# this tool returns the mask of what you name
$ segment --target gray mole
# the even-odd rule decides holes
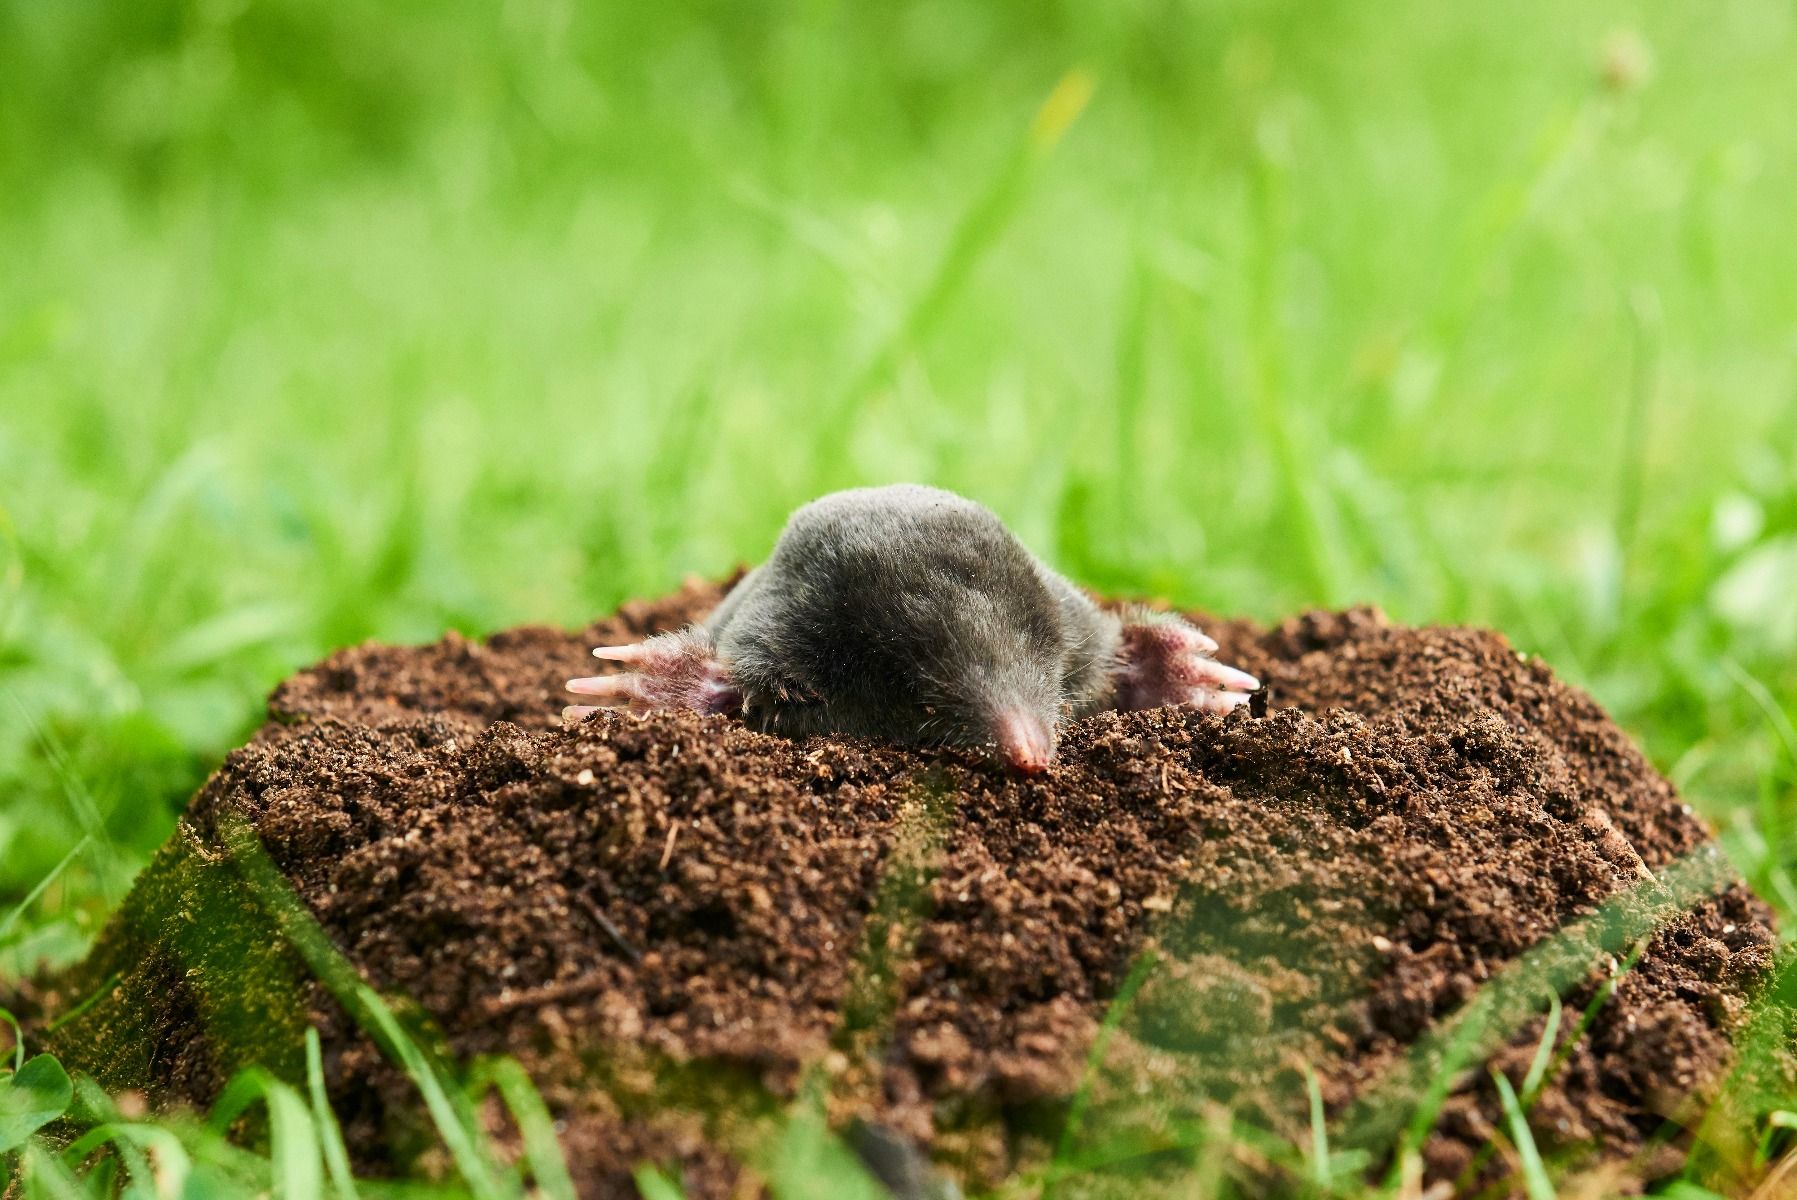
[[[634,672],[569,681],[569,690],[640,710],[677,706],[736,715],[755,728],[796,738],[824,732],[863,736],[900,744],[991,747],[1022,771],[1045,770],[1064,724],[1098,711],[1178,704],[1223,713],[1244,704],[1258,681],[1211,658],[1217,644],[1178,617],[1141,610],[1107,611],[1036,557],[986,508],[948,491],[908,484],[834,492],[794,512],[766,562],[747,573],[703,623],[632,646],[598,648],[595,656],[632,665]],[[575,705],[567,714],[583,718],[593,709]]]

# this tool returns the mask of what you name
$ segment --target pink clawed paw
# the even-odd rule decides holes
[[[623,672],[568,680],[567,690],[578,695],[599,698],[597,705],[569,705],[563,712],[564,719],[578,720],[603,707],[624,707],[636,712],[682,708],[702,713],[735,713],[741,708],[741,694],[716,656],[709,637],[697,628],[653,637],[641,643],[595,648],[594,657],[625,664],[632,669]]]
[[[1116,675],[1117,708],[1127,711],[1167,706],[1184,706],[1222,715],[1249,702],[1249,694],[1261,687],[1256,677],[1212,659],[1218,643],[1187,623],[1177,619],[1164,619],[1124,625]]]

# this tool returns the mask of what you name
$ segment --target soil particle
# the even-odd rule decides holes
[[[835,737],[792,743],[714,716],[602,714],[562,729],[560,681],[591,667],[586,648],[676,627],[716,603],[717,586],[695,583],[571,635],[538,627],[414,648],[360,646],[292,678],[272,695],[270,725],[229,758],[190,808],[176,843],[215,847],[220,814],[243,816],[334,942],[379,990],[416,1000],[460,1056],[511,1053],[525,1062],[556,1112],[584,1196],[634,1195],[628,1171],[643,1158],[679,1164],[692,1197],[732,1195],[744,1155],[810,1070],[821,1073],[835,1122],[864,1118],[930,1146],[937,1161],[976,1184],[1044,1161],[1114,999],[1126,993],[1082,1129],[1171,1130],[1224,1104],[1278,1132],[1307,1137],[1306,1071],[1314,1070],[1330,1117],[1352,1123],[1447,1017],[1533,948],[1618,898],[1648,895],[1710,836],[1598,705],[1488,631],[1393,627],[1373,610],[1309,614],[1270,629],[1197,618],[1222,644],[1221,656],[1268,681],[1270,709],[1222,718],[1175,710],[1100,715],[1073,726],[1047,774],[1022,779],[961,753],[917,753]],[[1545,1153],[1606,1166],[1614,1188],[1640,1189],[1668,1166],[1646,1149],[1718,1084],[1775,944],[1766,907],[1726,878],[1668,910],[1631,970],[1598,953],[1566,980],[1561,1065],[1538,1095],[1532,1121]],[[71,1003],[117,973],[118,995],[157,1013],[129,1026],[148,1053],[80,1064],[162,1101],[206,1102],[234,1063],[170,1048],[206,1044],[208,1002],[167,986],[177,954],[151,919],[116,924],[89,964],[50,990]],[[410,1108],[408,1087],[315,986],[303,1014],[323,1028],[331,1093],[365,1162],[392,1153],[392,1113]],[[1422,1151],[1426,1180],[1503,1176],[1487,1145],[1502,1119],[1485,1070],[1467,1070]],[[1488,1046],[1488,1061],[1520,1084],[1543,1036],[1542,1002]],[[61,1036],[75,1060],[121,1022],[100,1005]],[[139,885],[146,912],[177,851],[172,847]],[[1575,1014],[1613,987],[1582,1035]]]

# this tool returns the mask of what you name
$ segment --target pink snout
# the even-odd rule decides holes
[[[1026,712],[1012,711],[999,714],[994,723],[994,731],[1002,757],[1012,767],[1026,774],[1040,774],[1048,768],[1054,758],[1054,740],[1052,732],[1037,716]]]

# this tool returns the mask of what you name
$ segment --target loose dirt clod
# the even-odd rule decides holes
[[[1269,683],[1271,710],[1222,718],[1172,710],[1100,715],[1073,727],[1045,776],[1016,778],[967,755],[919,753],[831,737],[792,743],[714,716],[602,714],[563,730],[560,681],[586,667],[586,648],[676,627],[716,602],[717,588],[692,585],[574,635],[534,628],[416,648],[358,647],[288,680],[271,698],[272,721],[210,781],[88,962],[48,990],[49,1011],[95,1002],[55,1032],[56,1048],[113,1087],[143,1087],[156,1102],[206,1103],[233,1069],[320,1025],[331,1092],[355,1151],[369,1166],[427,1149],[399,1116],[416,1110],[410,1088],[257,919],[220,847],[220,816],[241,815],[340,950],[384,993],[413,998],[460,1056],[513,1053],[533,1072],[557,1116],[583,1195],[633,1195],[628,1171],[642,1159],[679,1164],[691,1197],[727,1196],[807,1071],[818,1072],[834,1122],[863,1117],[929,1145],[936,1160],[975,1185],[1046,1161],[1112,1000],[1127,992],[1074,1139],[1084,1145],[1126,1128],[1148,1159],[1225,1106],[1277,1133],[1308,1139],[1307,1073],[1313,1069],[1338,1142],[1388,1157],[1457,1009],[1492,996],[1491,1038],[1456,1076],[1421,1155],[1426,1180],[1503,1180],[1506,1158],[1487,1149],[1503,1118],[1484,1061],[1522,1085],[1543,1037],[1547,982],[1516,970],[1554,972],[1566,1000],[1556,1039],[1563,1055],[1530,1109],[1534,1136],[1550,1160],[1606,1170],[1612,1187],[1637,1190],[1664,1172],[1733,1060],[1730,1042],[1770,968],[1774,941],[1766,906],[1716,870],[1703,827],[1596,704],[1485,631],[1395,628],[1371,611],[1307,615],[1270,630],[1201,619],[1226,656]],[[1587,1027],[1578,1014],[1612,988]]]

